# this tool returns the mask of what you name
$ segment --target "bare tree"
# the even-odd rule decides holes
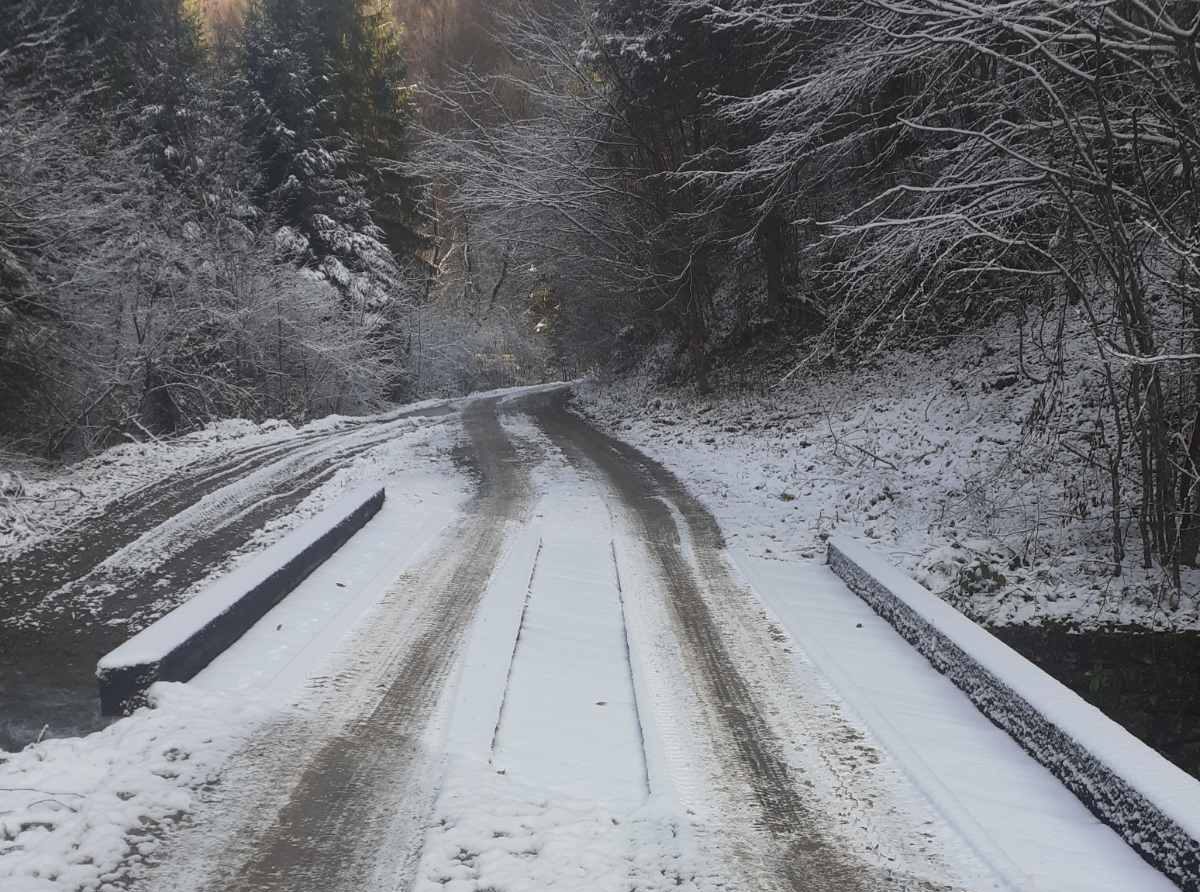
[[[970,2],[879,1],[724,4],[673,0],[677,14],[701,15],[715,29],[745,29],[763,43],[763,57],[793,53],[788,75],[749,95],[721,98],[718,114],[760,135],[729,168],[693,163],[688,174],[717,205],[743,193],[761,196],[756,229],[784,210],[793,226],[809,229],[810,262],[825,264],[831,286],[823,294],[827,349],[872,349],[988,314],[1035,306],[1050,315],[1078,317],[1089,331],[1105,383],[1109,420],[1094,432],[1110,481],[1113,569],[1121,572],[1126,510],[1138,518],[1146,566],[1157,555],[1178,586],[1178,565],[1197,561],[1197,466],[1200,462],[1196,271],[1196,119],[1200,72],[1196,43],[1199,16],[1189,4],[1143,0],[1125,4],[1031,0],[984,8]],[[796,52],[797,35],[820,30],[824,45]],[[1140,482],[1140,499],[1128,510],[1122,499],[1130,476]]]

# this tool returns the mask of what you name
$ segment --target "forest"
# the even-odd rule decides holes
[[[1195,0],[0,0],[0,887],[30,889],[460,890],[1050,890],[1200,892],[1200,3]]]
[[[639,369],[704,393],[727,386],[726,370],[773,346],[793,357],[783,374],[761,375],[756,387],[791,388],[817,368],[868,362],[891,351],[931,351],[997,321],[1017,331],[1013,379],[1038,390],[1026,433],[1051,438],[1098,482],[1088,499],[1105,520],[1109,571],[1158,566],[1175,591],[1200,554],[1200,305],[1198,292],[1200,12],[1187,0],[502,0],[257,0],[198,3],[187,0],[7,1],[0,34],[0,449],[57,458],[90,454],[120,440],[169,436],[223,417],[302,419],[503,384]],[[1086,411],[1064,416],[1065,393],[1083,389]]]

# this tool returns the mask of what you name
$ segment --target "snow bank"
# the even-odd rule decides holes
[[[1064,783],[1099,818],[1123,837],[1140,855],[1188,892],[1200,892],[1200,784],[1061,684],[862,545],[852,540],[839,538],[829,542],[829,566],[943,674],[967,694],[976,707]]]
[[[110,716],[126,709],[155,681],[188,681],[235,641],[368,522],[382,507],[385,489],[375,486],[350,492],[305,525],[256,556],[101,659],[97,669],[102,711]]]

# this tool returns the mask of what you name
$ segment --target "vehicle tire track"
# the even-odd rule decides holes
[[[265,464],[273,463],[320,442],[353,434],[369,424],[388,425],[395,421],[415,417],[435,417],[453,412],[450,407],[436,407],[394,414],[381,422],[353,420],[334,430],[300,434],[285,441],[243,447],[215,458],[200,460],[177,469],[162,480],[149,483],[106,504],[98,513],[82,518],[63,531],[14,554],[0,555],[0,601],[6,618],[32,610],[55,591],[89,573],[106,558],[209,495],[246,477]]]
[[[195,464],[108,505],[103,514],[0,565],[0,749],[17,750],[38,736],[44,724],[53,736],[88,733],[105,725],[96,696],[94,671],[97,659],[174,607],[187,591],[230,560],[261,528],[292,511],[341,468],[398,433],[393,423],[413,417],[448,414],[450,408],[399,413],[379,422],[353,423],[334,431],[305,434],[287,442],[249,447],[212,462]],[[233,493],[224,508],[153,549],[153,559],[134,567],[111,559],[165,524],[226,491]],[[258,489],[241,492],[238,484],[275,465],[281,472],[267,477]]]
[[[305,889],[326,892],[403,887],[403,877],[415,870],[427,812],[434,798],[430,781],[440,757],[425,750],[423,739],[502,548],[509,522],[523,517],[531,495],[526,473],[497,419],[495,400],[471,405],[462,416],[469,445],[455,457],[478,477],[478,490],[461,521],[435,556],[421,569],[399,582],[354,648],[354,664],[329,682],[329,695],[315,715],[276,728],[247,758],[273,767],[254,784],[267,795],[250,812],[236,836],[252,842],[206,878],[203,888],[225,892],[264,892]],[[290,790],[282,803],[271,793],[282,789]]]
[[[811,892],[866,892],[869,869],[847,854],[825,827],[825,821],[806,802],[784,755],[785,749],[765,717],[752,690],[731,657],[705,597],[705,591],[742,595],[720,558],[725,544],[716,521],[669,471],[630,446],[605,435],[566,410],[566,393],[525,403],[538,425],[575,465],[597,469],[634,518],[666,590],[672,619],[703,700],[717,717],[718,749],[734,757],[727,770],[741,777],[756,802],[762,829],[774,840],[775,870],[786,888]],[[680,533],[668,504],[674,505],[683,517],[699,566],[691,566],[682,548]]]

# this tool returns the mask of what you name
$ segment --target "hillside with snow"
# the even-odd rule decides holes
[[[1182,593],[1176,594],[1159,566],[1143,567],[1132,518],[1124,525],[1127,558],[1114,576],[1110,540],[1110,486],[1101,467],[1087,460],[1096,436],[1101,375],[1084,367],[1079,374],[1046,385],[1046,363],[1029,356],[1022,367],[1013,362],[1018,334],[1016,323],[1006,319],[974,335],[958,338],[934,353],[890,352],[871,362],[839,368],[810,367],[780,383],[790,367],[784,356],[735,363],[718,377],[717,394],[698,394],[693,386],[663,386],[649,361],[632,377],[591,381],[579,389],[578,407],[685,476],[725,522],[730,543],[754,554],[786,560],[823,558],[826,540],[834,533],[859,537],[875,545],[929,589],[977,621],[992,626],[1062,622],[1083,630],[1115,625],[1174,631],[1200,628],[1200,572],[1187,570]]]

